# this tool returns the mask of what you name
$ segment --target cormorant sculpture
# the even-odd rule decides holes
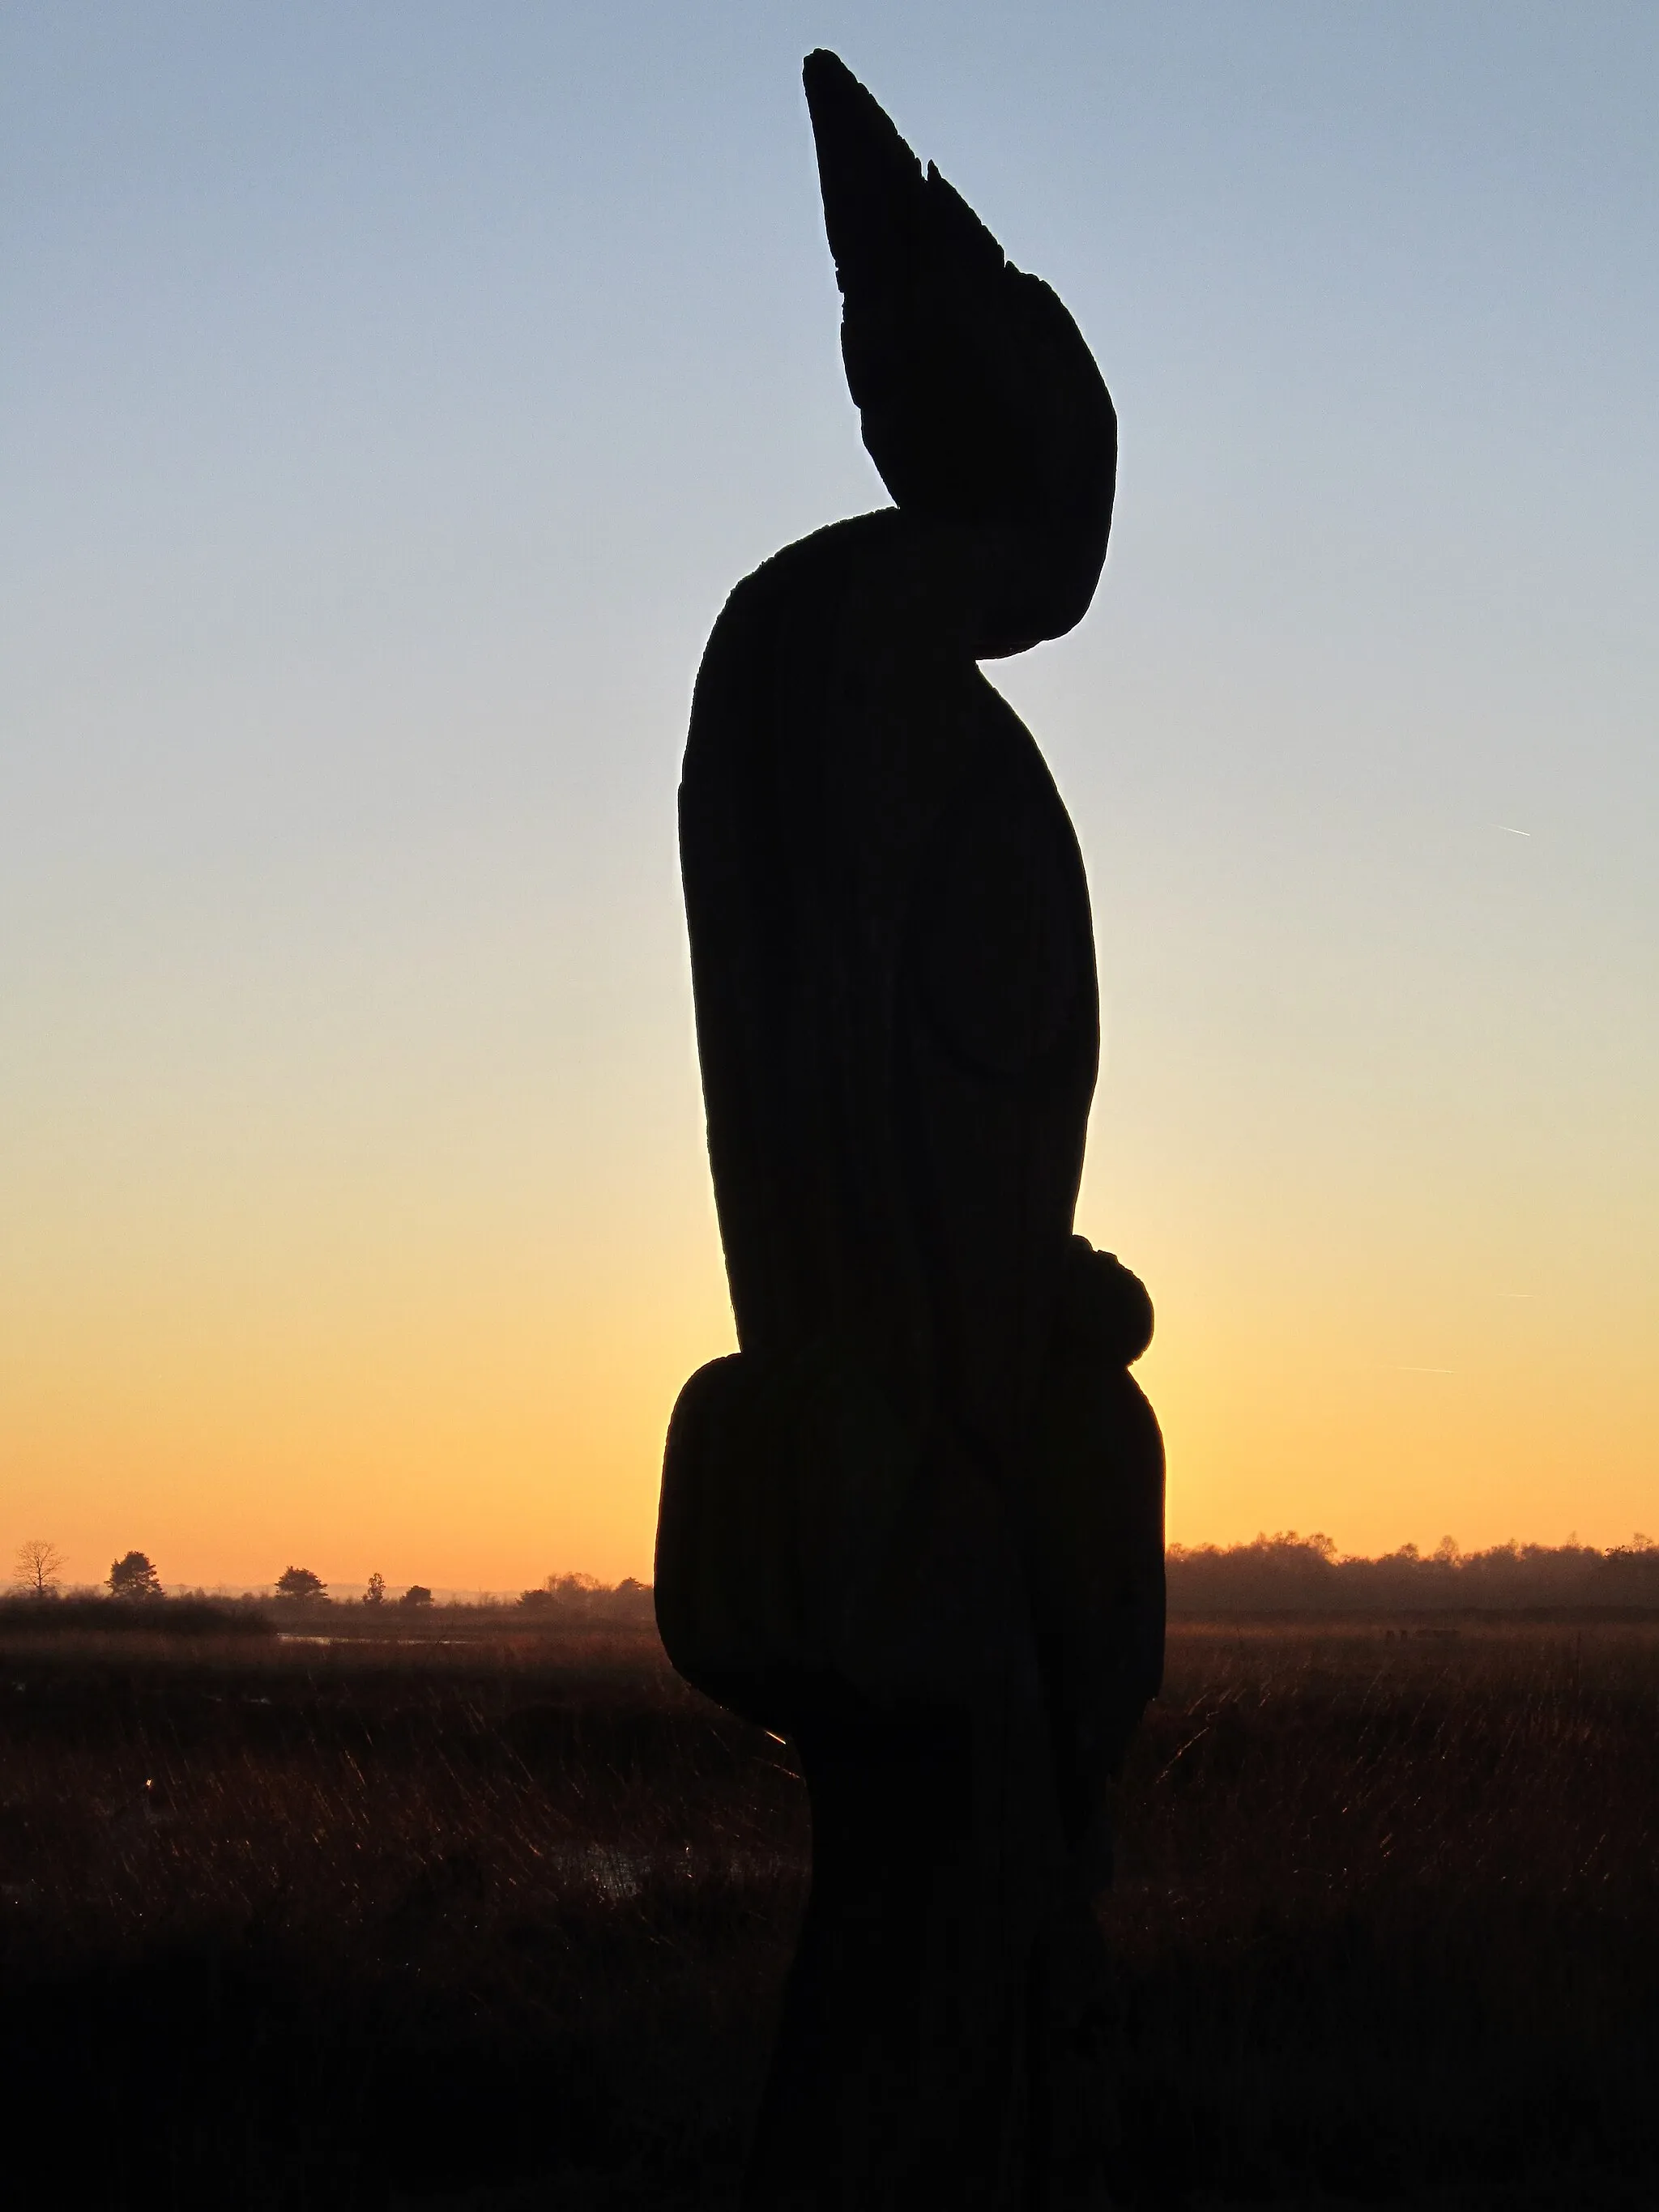
[[[1115,478],[1115,413],[1087,346],[1053,291],[1020,270],[833,54],[805,64],[829,240],[843,299],[842,353],[866,445],[895,503],[789,546],[736,587],[713,632],[698,678],[681,787],[681,848],[710,1159],[740,1351],[699,1370],[680,1395],[666,1446],[656,1569],[657,1614],[670,1657],[690,1682],[796,1746],[812,1805],[812,1884],[745,2185],[751,2212],[1087,2206],[1105,2202],[1100,1940],[1089,1905],[1109,1870],[1109,1786],[1163,1666],[1163,1450],[1154,1416],[1127,1370],[1151,1338],[1152,1306],[1138,1279],[1072,1231],[1098,1053],[1098,998],[1087,885],[1073,827],[1033,738],[977,665],[1069,631],[1088,608],[1104,558]]]

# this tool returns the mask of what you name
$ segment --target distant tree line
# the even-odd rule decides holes
[[[30,1538],[17,1546],[14,1553],[13,1592],[37,1601],[60,1600],[63,1594],[64,1558],[56,1545],[42,1538]],[[110,1598],[126,1607],[168,1603],[157,1567],[147,1553],[134,1548],[112,1562],[104,1583]],[[328,1585],[313,1570],[289,1564],[270,1586],[275,1597],[294,1607],[329,1604]],[[385,1577],[377,1571],[369,1576],[362,1603],[374,1607],[392,1601],[406,1607],[427,1607],[434,1603],[434,1593],[430,1587],[415,1583],[391,1601]],[[76,1601],[83,1606],[94,1594],[83,1586],[76,1592]],[[190,1595],[192,1603],[207,1602],[206,1593],[198,1589]],[[244,1605],[257,1602],[256,1592],[243,1593]]]
[[[311,1569],[289,1565],[276,1579],[274,1589],[276,1598],[295,1605],[325,1605],[330,1603],[327,1584]],[[434,1603],[433,1590],[427,1585],[413,1584],[394,1601],[389,1601],[386,1577],[377,1571],[369,1575],[361,1603],[368,1607],[380,1607],[391,1601],[404,1607],[428,1607]]]
[[[1342,1556],[1328,1536],[1291,1531],[1230,1547],[1171,1545],[1165,1559],[1170,1611],[1188,1615],[1235,1612],[1343,1613],[1428,1610],[1607,1607],[1659,1607],[1659,1545],[1638,1533],[1628,1544],[1604,1551],[1571,1541],[1562,1547],[1510,1543],[1464,1553],[1449,1537],[1427,1555],[1411,1544],[1380,1558]]]
[[[654,1615],[652,1588],[629,1577],[612,1588],[584,1573],[550,1574],[539,1587],[522,1592],[518,1601],[518,1609],[534,1615],[597,1623],[649,1621]]]
[[[1515,1542],[1465,1553],[1449,1536],[1430,1554],[1410,1544],[1379,1558],[1341,1555],[1328,1536],[1287,1531],[1228,1547],[1171,1545],[1165,1556],[1170,1612],[1188,1616],[1233,1613],[1345,1613],[1420,1611],[1631,1608],[1659,1610],[1659,1545],[1638,1532],[1628,1544],[1601,1550],[1571,1541],[1558,1547]],[[563,1572],[520,1595],[513,1611],[556,1622],[628,1625],[648,1624],[653,1615],[653,1589],[630,1577],[611,1587],[586,1574]],[[182,1600],[166,1600],[157,1569],[146,1553],[132,1550],[113,1563],[106,1581],[110,1597],[124,1608],[176,1610]],[[15,1551],[14,1589],[35,1605],[48,1599],[61,1606],[62,1558],[54,1545],[32,1538]],[[275,1595],[286,1608],[330,1605],[327,1586],[313,1570],[291,1565],[275,1580]],[[413,1584],[394,1599],[375,1572],[361,1602],[365,1607],[430,1608],[434,1596],[429,1586]],[[210,1603],[203,1591],[187,1601],[198,1612]],[[258,1603],[249,1592],[241,1609]]]

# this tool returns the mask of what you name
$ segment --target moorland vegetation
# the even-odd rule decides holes
[[[173,1635],[175,1601],[126,1608],[143,1631],[18,1601],[0,1625],[0,2074],[30,2123],[7,2150],[13,2201],[110,2207],[327,2208],[730,2207],[808,1873],[811,1824],[788,1747],[711,1708],[667,1668],[640,1595],[580,1587],[532,1607],[417,1609],[381,1636],[334,1633],[373,1608],[331,1606],[313,1629],[270,1625]],[[1164,1695],[1147,1716],[1121,1788],[1118,1881],[1102,1909],[1118,1973],[1107,2037],[1118,2085],[1116,2189],[1128,2205],[1323,2203],[1637,2209],[1659,2197],[1659,2145],[1650,2089],[1659,2067],[1659,1626],[1615,1620],[1176,1620]]]

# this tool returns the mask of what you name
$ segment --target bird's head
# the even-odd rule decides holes
[[[1010,654],[1072,629],[1088,608],[1103,562],[1115,482],[1116,423],[1110,398],[1086,345],[1067,311],[1046,283],[1015,268],[969,206],[931,164],[926,172],[878,103],[832,52],[809,55],[803,75],[815,136],[827,231],[843,300],[842,353],[866,448],[899,508],[974,538],[983,586],[974,640],[980,658]]]

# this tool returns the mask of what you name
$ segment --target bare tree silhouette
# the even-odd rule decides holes
[[[43,1599],[54,1594],[61,1583],[64,1559],[57,1546],[45,1540],[33,1537],[18,1545],[15,1555],[15,1571],[17,1580],[33,1596]]]

